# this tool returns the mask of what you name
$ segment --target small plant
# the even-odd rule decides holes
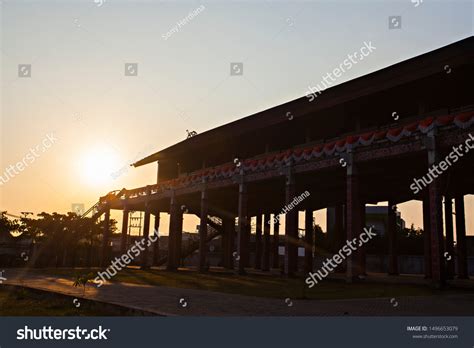
[[[73,284],[74,287],[83,287],[83,293],[82,295],[84,296],[86,291],[86,287],[89,282],[92,282],[92,280],[94,277],[95,276],[91,273],[87,273],[89,274],[76,275],[75,280]]]
[[[19,288],[21,289],[16,290],[14,294],[15,294],[16,301],[17,300],[23,300],[28,297],[28,291],[25,289],[23,288]]]

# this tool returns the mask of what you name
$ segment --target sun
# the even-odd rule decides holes
[[[119,170],[120,164],[119,158],[115,150],[105,147],[99,146],[82,154],[78,163],[79,168],[78,169],[81,178],[87,185],[97,186],[109,184],[115,179],[114,174]]]

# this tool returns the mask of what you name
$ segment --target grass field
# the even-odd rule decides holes
[[[365,282],[348,284],[344,282],[326,281],[321,283],[310,289],[306,285],[303,278],[296,278],[290,279],[278,276],[262,275],[248,275],[244,276],[221,272],[212,272],[204,274],[193,271],[165,272],[167,271],[153,270],[125,269],[112,278],[111,282],[119,282],[204,290],[244,295],[273,298],[312,299],[326,300],[335,299],[389,297],[412,296],[424,296],[463,292],[459,290],[436,290],[423,285],[412,285],[369,283]],[[95,273],[99,270],[47,269],[36,269],[30,271],[35,273],[58,276],[73,280],[76,274],[82,274],[91,272]]]
[[[5,286],[0,288],[0,316],[117,316],[122,315],[124,311],[98,303],[80,300],[80,305],[78,308],[73,302],[73,298],[56,294],[15,287],[9,287]]]

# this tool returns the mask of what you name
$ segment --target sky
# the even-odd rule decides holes
[[[0,210],[18,214],[23,211],[38,213],[42,211],[66,213],[78,202],[87,208],[112,189],[141,187],[156,182],[156,168],[154,164],[134,169],[129,167],[130,163],[186,138],[186,130],[201,132],[304,95],[308,86],[316,83],[350,54],[369,42],[377,49],[365,59],[345,72],[335,83],[341,83],[473,35],[473,6],[471,1],[436,1],[424,0],[374,1],[150,1],[96,0],[40,1],[2,0],[1,5],[0,75],[1,83],[0,135],[1,139],[0,172],[20,161],[29,164],[4,183],[0,182]],[[407,225],[421,226],[421,202],[409,202],[399,206]],[[466,199],[467,231],[474,236],[474,199],[469,195]],[[230,63],[243,63],[243,76],[230,76]],[[185,218],[185,230],[193,231],[198,220]],[[397,29],[389,29],[389,16],[400,16]],[[325,227],[324,211],[318,211],[315,218]],[[193,11],[192,19],[184,20]]]

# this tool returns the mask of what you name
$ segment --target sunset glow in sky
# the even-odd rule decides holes
[[[11,165],[24,161],[29,165],[0,185],[0,209],[18,215],[21,211],[42,212],[69,212],[73,203],[83,203],[86,209],[109,191],[143,186],[156,183],[156,164],[131,169],[128,164],[186,138],[186,130],[204,131],[304,95],[309,85],[313,85],[350,53],[355,51],[370,40],[377,49],[370,56],[343,74],[336,84],[341,83],[473,35],[473,7],[471,1],[424,1],[417,7],[409,0],[387,2],[375,1],[144,1],[106,0],[100,5],[92,0],[54,1],[2,1],[1,8],[1,169],[2,173]],[[409,202],[399,206],[407,225],[421,226],[421,202]],[[58,140],[29,162],[24,158],[52,132]],[[474,198],[470,195],[466,200],[467,232],[474,236]],[[229,76],[230,62],[243,62],[244,75],[240,77]],[[401,30],[388,30],[388,16],[402,15]],[[125,63],[137,63],[137,76],[125,76]],[[178,22],[201,6],[197,16],[174,29]],[[184,230],[193,231],[198,219],[187,219]],[[325,226],[324,212],[318,212],[317,219]]]

